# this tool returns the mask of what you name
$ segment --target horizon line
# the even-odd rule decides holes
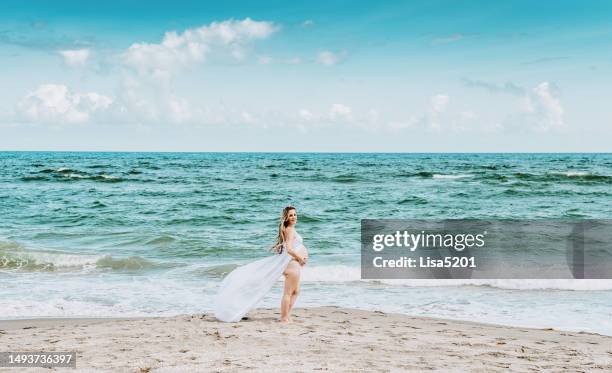
[[[170,154],[174,153],[195,154],[226,154],[230,153],[237,154],[612,154],[612,151],[575,151],[553,152],[508,151],[486,152],[472,152],[468,151],[462,152],[447,152],[437,151],[425,152],[375,151],[165,151],[119,150],[0,150],[0,153],[159,153]]]

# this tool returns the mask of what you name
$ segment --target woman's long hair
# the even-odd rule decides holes
[[[278,233],[276,243],[272,246],[271,250],[279,254],[282,252],[284,241],[285,243],[285,229],[289,223],[288,219],[290,211],[297,209],[295,207],[289,205],[289,206],[285,207],[282,211],[278,228]]]

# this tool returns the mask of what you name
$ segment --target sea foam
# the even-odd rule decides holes
[[[433,179],[460,179],[465,178],[472,177],[472,175],[466,175],[468,174],[462,175],[455,175],[437,174],[432,175]]]
[[[340,283],[345,282],[363,282],[378,283],[386,285],[417,287],[441,287],[464,286],[480,286],[513,290],[559,290],[592,291],[612,290],[612,280],[602,279],[384,279],[376,280],[372,279],[362,280],[360,268],[342,265],[330,265],[332,266],[303,267],[301,277],[302,282]]]

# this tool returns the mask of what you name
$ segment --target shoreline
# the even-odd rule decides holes
[[[278,309],[257,309],[248,314],[249,319],[238,323],[220,323],[210,313],[164,317],[124,318],[87,318],[21,319],[0,321],[0,339],[5,351],[77,351],[77,371],[166,372],[197,371],[353,371],[403,371],[407,370],[474,371],[584,370],[612,371],[612,337],[588,332],[571,332],[552,329],[523,328],[466,321],[460,321],[336,307],[296,308],[292,317],[293,323],[285,326],[277,323]],[[20,372],[41,371],[41,368],[19,368]],[[0,368],[1,373],[11,369]]]
[[[116,321],[136,321],[166,319],[171,319],[183,317],[203,316],[215,319],[211,312],[195,314],[181,314],[165,316],[103,317],[38,317],[18,319],[0,319],[0,330],[16,330],[25,327],[33,326],[37,328],[54,327],[61,325],[69,326],[74,324],[87,325]],[[482,322],[458,319],[454,319],[439,317],[431,317],[416,315],[410,315],[393,312],[388,312],[380,310],[365,310],[360,308],[356,308],[335,306],[317,306],[315,307],[303,307],[293,309],[305,311],[316,309],[332,309],[367,312],[371,313],[402,316],[413,319],[417,319],[433,321],[505,328],[537,330],[554,331],[562,333],[566,333],[585,334],[611,338],[612,340],[612,335],[583,330],[574,330],[552,327],[539,327],[510,325],[490,322]],[[278,316],[278,310],[269,308],[256,308],[248,314],[260,312],[271,312]],[[240,322],[250,321],[250,316],[248,320],[244,320]]]

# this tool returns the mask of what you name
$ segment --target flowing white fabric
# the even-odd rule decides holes
[[[214,312],[217,319],[226,322],[237,322],[241,320],[244,315],[256,306],[259,301],[265,296],[274,284],[282,275],[292,258],[283,246],[282,252],[278,254],[255,261],[237,268],[234,270],[223,279],[217,294],[214,306]],[[302,238],[295,231],[293,241],[293,250],[297,250],[302,244]]]

